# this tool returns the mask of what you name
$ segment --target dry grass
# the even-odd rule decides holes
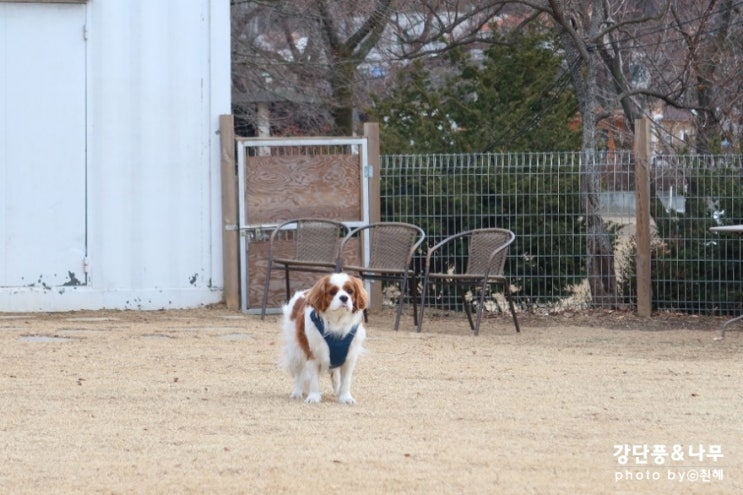
[[[0,386],[2,455],[0,489],[4,493],[469,493],[498,494],[697,493],[743,493],[743,419],[737,409],[743,401],[743,334],[732,329],[724,341],[713,341],[719,321],[667,315],[649,321],[612,312],[522,318],[522,334],[516,335],[507,316],[487,319],[478,338],[470,336],[463,315],[426,321],[424,334],[415,334],[410,318],[394,333],[391,314],[371,314],[367,352],[358,365],[354,390],[358,403],[348,407],[333,402],[328,379],[323,403],[315,406],[289,400],[290,378],[275,368],[280,346],[277,317],[259,318],[218,309],[163,312],[100,312],[45,315],[0,315]],[[661,481],[614,481],[618,473],[627,473],[613,455],[614,444],[721,444],[725,457],[717,463],[690,461],[648,468],[663,475]],[[725,478],[707,483],[667,482],[667,469],[688,470],[692,467],[722,467]]]

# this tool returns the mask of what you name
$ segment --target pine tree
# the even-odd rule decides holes
[[[371,116],[380,123],[384,153],[511,151],[559,151],[580,149],[580,130],[568,125],[576,114],[578,106],[568,78],[562,68],[562,62],[551,34],[531,29],[493,37],[490,48],[482,52],[482,61],[474,60],[469,52],[453,51],[446,56],[451,68],[448,74],[440,75],[441,70],[432,62],[433,70],[419,61],[398,75],[398,86],[388,97],[375,97]]]

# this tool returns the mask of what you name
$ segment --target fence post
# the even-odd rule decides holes
[[[369,168],[371,168],[371,175],[369,178],[369,221],[373,223],[381,221],[381,195],[380,182],[381,170],[379,123],[364,123],[363,128],[364,135],[367,139]],[[371,285],[370,304],[370,308],[382,308],[383,302],[381,284],[377,283]]]
[[[652,312],[651,274],[650,229],[650,186],[649,173],[651,153],[650,148],[650,122],[648,117],[635,120],[634,146],[635,162],[636,223],[636,276],[637,298],[637,315],[644,317],[650,317]]]
[[[222,241],[223,273],[224,285],[223,296],[227,309],[236,310],[240,308],[239,285],[239,264],[237,218],[237,180],[236,176],[234,118],[232,115],[220,115],[219,122],[221,145],[221,177],[222,207]]]

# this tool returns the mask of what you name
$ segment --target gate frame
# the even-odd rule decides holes
[[[234,136],[234,116],[224,114],[220,119],[220,132],[222,140],[222,168],[223,265],[225,278],[224,299],[229,309],[240,309],[246,313],[254,313],[258,308],[249,308],[247,299],[249,276],[247,262],[250,236],[252,232],[273,228],[276,224],[247,224],[245,205],[245,176],[246,152],[247,148],[264,147],[322,145],[357,146],[360,162],[362,220],[342,222],[350,227],[362,226],[380,220],[379,185],[379,126],[375,123],[364,123],[364,137],[306,137],[284,138],[251,138]],[[381,303],[381,287],[370,287],[372,307]],[[362,255],[368,256],[369,246],[365,244]]]

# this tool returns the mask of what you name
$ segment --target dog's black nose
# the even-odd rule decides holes
[[[342,295],[339,297],[340,301],[344,303],[348,301],[348,296],[346,295]]]

